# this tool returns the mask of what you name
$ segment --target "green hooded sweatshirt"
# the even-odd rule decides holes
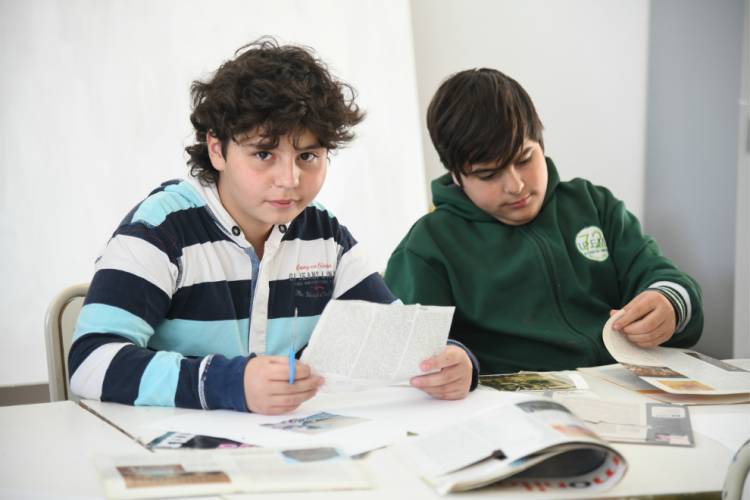
[[[695,344],[700,336],[703,324],[700,288],[697,283],[664,257],[653,239],[642,233],[639,222],[608,190],[581,179],[561,183],[553,162],[547,158],[548,184],[541,211],[533,221],[522,226],[508,226],[475,206],[447,174],[432,182],[434,210],[417,221],[390,257],[385,276],[388,286],[403,302],[456,307],[450,336],[471,349],[479,359],[482,373],[506,373],[521,370],[557,370],[614,363],[602,342],[602,330],[611,309],[619,309],[647,288],[657,288],[670,298],[677,312],[677,333],[663,345],[685,347]]]

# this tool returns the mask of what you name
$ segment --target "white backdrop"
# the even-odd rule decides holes
[[[43,314],[54,293],[66,285],[91,279],[94,258],[125,213],[161,181],[186,175],[184,146],[190,143],[189,86],[192,80],[206,76],[243,44],[265,34],[275,34],[281,41],[311,45],[329,65],[333,73],[359,90],[359,104],[369,113],[353,145],[334,156],[325,188],[319,197],[368,248],[374,261],[383,269],[388,256],[410,225],[428,207],[423,192],[424,179],[409,8],[406,0],[356,2],[356,12],[350,2],[339,0],[294,1],[202,0],[0,0],[0,90],[2,97],[0,118],[0,257],[4,282],[0,298],[0,337],[4,361],[0,365],[0,386],[47,382],[43,334]]]
[[[581,176],[610,187],[636,215],[643,216],[643,196],[649,9],[649,0],[390,0],[282,0],[268,3],[255,0],[0,0],[0,211],[0,260],[5,281],[0,294],[0,338],[4,355],[0,370],[0,386],[46,382],[42,315],[54,292],[68,284],[90,279],[95,256],[125,213],[162,180],[186,175],[183,148],[190,140],[188,84],[194,79],[204,77],[243,44],[264,34],[314,47],[336,75],[354,85],[368,114],[353,145],[334,157],[321,198],[368,248],[374,261],[383,268],[392,249],[427,206],[425,188],[429,180],[443,172],[424,129],[424,109],[440,81],[450,73],[473,66],[495,66],[517,79],[533,97],[545,127],[546,152],[555,159],[564,179]]]

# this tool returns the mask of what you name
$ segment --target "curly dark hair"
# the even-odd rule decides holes
[[[510,163],[520,151],[526,138],[536,141],[543,147],[543,127],[531,99],[524,89],[515,80],[494,69],[481,68],[462,71],[452,75],[440,85],[429,105],[427,113],[427,126],[433,143],[444,166],[460,180],[460,174],[465,174],[465,167],[470,164],[497,161],[499,169]]]
[[[189,155],[190,174],[206,184],[218,182],[219,172],[211,165],[205,136],[210,133],[221,141],[224,156],[229,140],[237,141],[244,134],[257,130],[275,148],[280,137],[286,134],[298,135],[307,129],[315,136],[322,147],[333,150],[352,140],[354,135],[350,129],[364,118],[364,114],[354,102],[356,95],[354,88],[332,76],[323,62],[315,57],[311,48],[291,45],[280,46],[273,37],[263,37],[235,51],[235,58],[222,64],[208,82],[194,81],[191,86],[192,108],[190,119],[195,130],[195,144],[184,148]]]

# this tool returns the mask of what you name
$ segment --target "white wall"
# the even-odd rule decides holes
[[[414,220],[424,212],[427,202],[420,188],[424,185],[409,7],[405,0],[390,1],[385,9],[380,1],[357,1],[356,9],[346,0],[287,1],[113,0],[0,0],[0,93],[3,97],[0,118],[0,253],[4,283],[0,293],[0,341],[4,358],[0,366],[0,386],[47,382],[43,336],[43,312],[55,292],[68,284],[91,279],[93,260],[125,213],[161,181],[186,175],[184,146],[190,143],[189,86],[193,79],[204,77],[242,45],[262,35],[275,34],[281,41],[311,45],[330,66],[333,73],[358,88],[360,105],[369,112],[353,145],[333,158],[326,185],[320,197],[369,249],[372,258],[383,269],[389,254]]]
[[[744,34],[742,60],[741,87],[741,96],[739,109],[737,181],[737,211],[735,257],[735,271],[734,324],[733,357],[750,357],[750,195],[750,136],[750,0],[744,0]]]
[[[743,0],[652,0],[651,13],[645,192],[645,228],[653,235],[667,255],[698,281],[703,291],[704,332],[695,349],[720,359],[732,357],[735,278],[744,274],[741,268],[735,269],[736,216],[741,208],[734,196],[747,197],[746,185],[738,191],[738,102],[740,98],[742,59]]]
[[[427,106],[439,83],[451,73],[474,67],[493,67],[516,79],[530,94],[545,127],[545,151],[557,164],[562,180],[580,176],[609,187],[637,217],[643,214],[643,189],[649,0],[471,0],[411,0],[414,29],[420,116],[423,125]],[[441,175],[444,171],[423,126],[423,140],[428,180]]]

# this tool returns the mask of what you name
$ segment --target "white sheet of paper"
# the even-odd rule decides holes
[[[416,389],[409,387],[385,387],[356,393],[320,393],[304,403],[294,412],[284,415],[270,416],[221,410],[207,412],[200,410],[151,422],[146,427],[153,429],[223,437],[261,446],[290,447],[297,446],[336,446],[348,454],[353,455],[388,445],[404,437],[408,431],[421,433],[433,430],[452,423],[461,418],[491,407],[514,395],[480,387],[462,400],[446,401],[437,400]],[[261,424],[279,422],[293,418],[305,417],[320,412],[363,418],[367,421],[313,435],[262,427]]]
[[[361,301],[332,300],[326,306],[301,357],[301,361],[311,366],[312,370],[333,381],[327,390],[352,390],[345,382],[351,378],[353,387],[394,384],[407,382],[411,377],[422,374],[418,363],[445,350],[454,309],[450,307],[392,304],[379,304]]]

